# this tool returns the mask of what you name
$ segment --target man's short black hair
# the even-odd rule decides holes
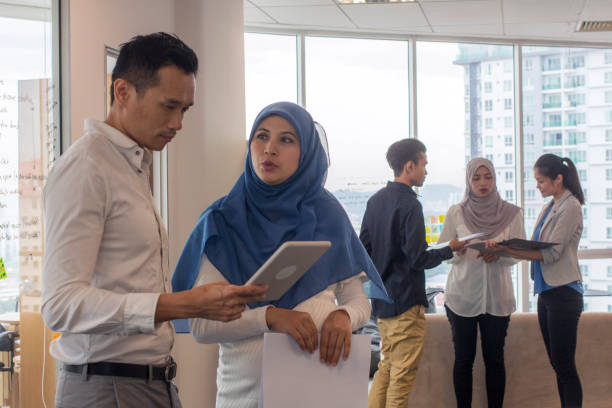
[[[393,169],[395,177],[399,177],[402,173],[403,169],[407,162],[411,161],[418,165],[420,157],[420,153],[426,153],[426,146],[420,141],[416,139],[403,139],[392,144],[388,149],[386,157],[390,167]]]
[[[112,74],[112,79],[110,92],[112,105],[114,101],[113,82],[120,77],[134,86],[139,95],[150,87],[158,85],[160,80],[158,73],[159,69],[166,66],[175,66],[188,74],[197,74],[198,66],[198,60],[195,52],[175,35],[163,32],[151,33],[153,34],[135,36],[129,41],[121,45],[119,55]]]

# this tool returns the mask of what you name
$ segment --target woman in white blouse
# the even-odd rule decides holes
[[[510,315],[516,307],[510,269],[518,260],[508,257],[500,257],[470,249],[457,253],[448,262],[452,264],[445,290],[445,307],[451,327],[455,352],[453,379],[458,408],[471,407],[472,393],[472,372],[476,349],[477,332],[480,328],[483,358],[485,363],[488,408],[500,408],[503,404],[505,385],[504,346]],[[502,200],[496,188],[494,166],[488,159],[476,158],[469,162],[466,169],[466,187],[464,199],[458,204],[451,207],[446,215],[440,241],[445,241],[475,233],[485,233],[479,239],[500,241],[508,239],[525,237],[522,213],[520,208]]]
[[[380,277],[356,235],[344,210],[338,202],[323,186],[327,172],[328,160],[319,132],[309,113],[295,103],[281,102],[268,106],[258,115],[252,128],[245,170],[228,195],[213,203],[202,215],[186,244],[173,276],[174,291],[221,280],[240,285],[245,283],[275,250],[285,241],[329,240],[332,244],[328,250],[289,291],[277,301],[252,303],[239,319],[226,323],[193,318],[189,323],[192,334],[199,343],[220,343],[217,383],[217,407],[256,408],[258,404],[264,332],[275,331],[289,334],[305,352],[314,353],[317,349],[322,363],[335,366],[341,357],[346,359],[350,351],[351,332],[363,325],[370,316],[370,304],[361,284],[369,278],[382,295],[386,296]]]

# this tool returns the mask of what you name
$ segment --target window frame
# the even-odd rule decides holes
[[[428,35],[385,34],[379,33],[362,33],[347,31],[335,31],[331,30],[317,31],[269,28],[245,26],[245,33],[297,35],[298,71],[298,88],[300,95],[300,103],[307,108],[304,81],[304,62],[300,60],[300,53],[303,58],[305,36],[379,39],[405,41],[409,43],[409,65],[407,74],[410,78],[409,96],[410,138],[417,138],[417,128],[416,65],[416,42],[418,41],[512,45],[514,49],[514,75],[513,82],[514,98],[513,109],[514,117],[512,130],[515,138],[514,156],[512,165],[519,174],[525,174],[524,163],[524,145],[535,143],[531,130],[524,139],[525,126],[536,126],[533,122],[527,124],[529,118],[524,119],[523,96],[523,83],[524,71],[528,72],[540,68],[536,67],[537,61],[532,57],[522,58],[522,47],[537,46],[566,47],[601,49],[606,50],[605,57],[608,64],[612,62],[612,43],[607,44],[588,42],[531,40],[457,36],[447,37],[439,37]],[[527,262],[521,262],[518,279],[518,294],[517,303],[519,311],[529,311],[529,270]],[[578,249],[579,259],[612,259],[612,249]],[[524,178],[517,176],[515,179],[517,195],[514,200],[521,207],[525,206]],[[554,77],[554,89],[563,88],[565,76],[561,77],[562,64],[559,70],[544,72],[545,77]],[[574,77],[583,76],[574,89],[587,87],[586,80],[581,67],[576,69]],[[490,81],[493,72],[491,63],[483,63],[482,75]],[[486,88],[483,93],[488,93]]]

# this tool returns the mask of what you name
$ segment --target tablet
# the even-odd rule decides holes
[[[327,241],[287,241],[280,246],[245,284],[267,284],[269,287],[266,293],[266,301],[272,301],[277,300],[289,290],[293,285],[326,251],[331,246],[331,242]]]

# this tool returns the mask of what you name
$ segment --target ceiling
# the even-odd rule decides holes
[[[514,40],[530,40],[563,41],[612,44],[612,32],[595,32],[579,33],[574,31],[579,22],[585,20],[612,20],[612,0],[418,0],[406,3],[366,4],[339,4],[334,0],[244,0],[244,18],[246,28],[339,32],[456,37],[469,37]]]

